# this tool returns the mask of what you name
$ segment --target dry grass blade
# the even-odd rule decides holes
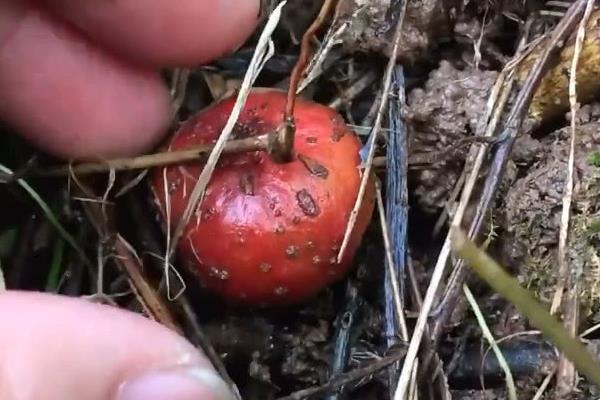
[[[119,234],[111,230],[107,221],[106,214],[99,202],[88,201],[82,203],[85,212],[90,222],[101,239],[105,239],[112,238],[112,258],[116,264],[127,276],[128,282],[132,290],[146,314],[151,318],[171,329],[177,332],[181,332],[174,319],[156,291],[144,276],[142,264],[140,259],[131,245]],[[80,182],[72,189],[83,197],[85,196],[90,197],[91,192]]]
[[[570,284],[572,292],[567,298],[567,304],[565,308],[565,324],[572,335],[576,336],[579,323],[579,295],[571,295],[578,292],[580,274],[569,273],[570,269],[567,257],[567,250],[571,208],[573,194],[575,153],[577,138],[576,130],[578,105],[577,98],[577,69],[586,33],[586,27],[594,5],[594,0],[587,0],[586,8],[577,32],[576,39],[569,77],[569,100],[571,112],[570,128],[571,134],[567,172],[562,202],[561,222],[559,232],[558,255],[558,284],[551,307],[551,313],[558,311],[562,302],[562,296],[566,286]],[[575,367],[562,355],[556,374],[557,396],[564,396],[573,391],[577,385]]]
[[[325,62],[333,47],[339,42],[339,38],[349,26],[349,22],[346,22],[334,29],[335,24],[331,26],[321,46],[311,61],[307,68],[306,76],[300,84],[296,94],[298,94],[305,90],[313,81],[322,74]]]
[[[371,135],[369,139],[369,149],[362,177],[358,195],[353,209],[350,215],[344,236],[337,258],[337,263],[341,262],[347,247],[361,208],[372,171],[377,139],[381,130],[383,120],[388,103],[392,80],[392,76],[398,55],[400,43],[406,10],[407,1],[405,0],[402,5],[394,35],[393,44],[393,48],[385,71],[381,93],[381,99]]]
[[[404,394],[407,390],[411,371],[426,327],[426,323],[433,304],[434,297],[440,285],[451,249],[451,244],[449,234],[445,240],[435,265],[433,273],[414,329],[406,359],[400,377],[396,394],[394,400],[404,400]],[[483,135],[490,138],[493,134],[502,108],[508,97],[513,80],[509,81],[508,87],[502,88],[509,71],[505,69],[500,74],[493,89],[484,119],[481,126],[486,127]],[[487,151],[486,148],[471,149],[470,159],[475,159],[470,173],[462,193],[460,201],[452,219],[452,225],[460,225],[468,205]]]
[[[283,0],[275,9],[270,16],[264,29],[259,39],[253,56],[239,91],[235,104],[226,124],[217,141],[197,181],[181,218],[173,234],[172,240],[167,249],[167,254],[166,261],[170,260],[187,225],[198,205],[202,200],[207,186],[214,170],[238,118],[243,108],[252,86],[267,60],[271,58],[274,51],[271,36],[279,22],[281,15],[282,8],[286,5],[287,1]]]
[[[48,220],[55,228],[63,238],[76,252],[87,265],[91,266],[92,264],[81,247],[72,235],[67,232],[49,206],[31,186],[22,178],[18,178],[16,181],[29,195],[38,205],[42,210]],[[0,172],[1,172],[9,176],[13,176],[13,171],[3,165],[0,165]]]
[[[559,274],[559,283],[552,302],[551,312],[554,313],[558,310],[565,287],[568,269],[567,256],[566,252],[568,237],[568,233],[574,181],[574,169],[575,149],[577,140],[576,131],[576,116],[579,106],[577,102],[577,69],[579,60],[585,37],[585,27],[593,9],[594,1],[588,0],[584,16],[581,21],[577,32],[575,48],[569,75],[569,99],[571,111],[570,127],[571,133],[567,174],[564,189],[562,203],[561,222],[559,234],[558,252]]]
[[[508,364],[501,351],[496,340],[495,339],[487,324],[479,306],[475,298],[467,285],[463,285],[463,290],[468,301],[475,315],[483,335],[491,347],[497,359],[500,366],[504,370],[508,395],[510,400],[516,400],[518,399],[514,380]]]

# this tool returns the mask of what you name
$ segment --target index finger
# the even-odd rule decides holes
[[[260,0],[156,0],[41,0],[50,10],[84,32],[95,41],[115,51],[124,57],[157,66],[195,66],[216,58],[242,44],[255,28],[259,16]]]

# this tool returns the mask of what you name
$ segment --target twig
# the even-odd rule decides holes
[[[584,0],[578,0],[556,27],[547,48],[535,62],[516,99],[509,115],[491,166],[490,171],[486,179],[484,191],[482,195],[469,231],[469,237],[475,237],[479,232],[488,209],[494,198],[513,144],[524,120],[535,91],[549,66],[551,57],[555,55],[564,45],[566,39],[583,11]],[[445,269],[445,261],[449,253],[449,244],[447,240],[443,245],[438,261],[444,259],[444,263],[437,263],[425,296],[423,308],[417,320],[414,331],[400,377],[397,391],[394,400],[405,400],[408,383],[413,363],[419,349],[431,307]],[[453,282],[455,290],[460,287],[466,278],[463,262],[459,262],[453,273],[458,277]],[[456,302],[457,296],[453,296]]]
[[[386,332],[388,345],[394,344],[396,335],[399,331],[401,337],[404,341],[408,341],[408,331],[404,315],[403,301],[401,297],[399,281],[397,273],[397,269],[392,252],[392,247],[386,219],[380,182],[376,180],[376,189],[377,207],[380,218],[380,222],[386,256],[385,265],[386,263],[386,279],[388,276],[391,289],[391,304],[393,304],[391,312],[393,316],[393,327],[391,332]],[[392,327],[386,326],[386,331]],[[386,318],[388,305],[386,304]],[[389,282],[387,278],[385,283]]]
[[[585,0],[578,0],[571,8],[555,28],[544,51],[536,60],[519,92],[511,110],[507,118],[495,152],[493,158],[492,163],[484,184],[484,189],[477,206],[475,214],[470,226],[469,233],[470,239],[478,236],[488,210],[491,205],[503,176],[504,170],[514,143],[528,112],[531,101],[541,81],[549,67],[551,59],[561,50],[583,12]],[[459,261],[453,269],[453,276],[443,299],[453,300],[451,305],[445,304],[446,311],[451,310],[458,300],[457,292],[464,282],[468,272],[465,268],[463,262]],[[440,329],[445,321],[440,318],[436,321],[436,328]],[[449,317],[448,312],[445,317]]]
[[[89,162],[83,163],[36,170],[32,172],[33,176],[55,177],[64,176],[72,173],[76,175],[83,175],[103,172],[141,169],[178,164],[205,159],[215,148],[215,144],[206,144],[192,147],[182,150],[172,151],[168,151],[134,157],[113,159],[102,162]],[[223,153],[235,153],[259,150],[265,150],[267,146],[269,134],[259,136],[235,140],[231,140],[227,141],[223,149]]]
[[[291,74],[286,103],[283,123],[278,130],[277,143],[273,143],[273,155],[275,161],[284,162],[291,160],[295,133],[295,128],[294,111],[299,84],[306,67],[309,62],[309,58],[311,51],[311,41],[313,37],[325,21],[336,1],[337,0],[325,0],[318,15],[303,36],[301,43],[300,54]]]
[[[355,204],[349,218],[344,236],[337,258],[337,263],[341,262],[347,247],[362,205],[369,181],[370,181],[377,140],[388,103],[392,80],[392,76],[397,60],[406,10],[406,6],[407,0],[402,2],[399,18],[394,35],[393,44],[393,49],[385,71],[381,93],[381,99],[371,135],[368,141],[368,152],[359,190]]]
[[[377,77],[377,71],[374,69],[370,69],[358,79],[353,83],[342,93],[328,104],[328,106],[335,109],[339,109],[343,104],[349,102],[361,93],[366,89],[373,84]]]
[[[467,285],[463,285],[463,290],[468,301],[475,315],[483,335],[486,339],[491,347],[505,375],[508,396],[510,400],[517,400],[517,394],[514,380],[510,368],[488,326],[476,300]]]
[[[307,68],[306,78],[301,82],[297,91],[298,94],[305,90],[313,81],[323,73],[328,55],[329,55],[334,45],[339,42],[339,38],[349,25],[349,21],[345,21],[340,27],[334,30],[334,26],[332,25],[325,37],[323,43],[317,53],[312,59],[311,62]],[[335,63],[337,59],[341,58],[341,54],[334,53],[334,59],[330,59],[327,63],[328,65],[330,62]]]
[[[433,305],[434,298],[436,294],[442,279],[450,252],[450,239],[448,234],[445,240],[435,265],[433,273],[415,326],[405,362],[399,380],[398,389],[393,400],[404,400],[404,393],[406,393],[411,365],[406,364],[414,362],[424,333],[426,328],[426,323]],[[475,186],[476,181],[487,150],[486,148],[480,148],[475,156],[476,149],[472,149],[471,153],[471,157],[475,159],[471,172],[462,193],[460,202],[453,216],[452,221],[453,225],[459,226],[469,203],[469,200]],[[492,136],[495,129],[495,124],[499,118],[492,118],[491,122],[487,124],[488,119],[493,116],[493,112],[495,108],[497,97],[495,93],[501,89],[508,71],[504,69],[498,78],[488,105],[486,113],[481,126],[487,126],[482,136]],[[508,99],[508,89],[506,89],[499,101],[501,105]],[[430,360],[429,356],[424,364],[426,370]],[[431,336],[436,337],[434,325],[434,331]],[[402,383],[403,387],[399,387]]]
[[[357,381],[373,374],[399,361],[403,358],[405,353],[403,350],[399,350],[376,361],[371,363],[367,366],[355,369],[347,373],[331,378],[326,384],[301,390],[284,397],[277,398],[277,400],[303,400],[319,394],[330,392],[340,387],[352,382]]]
[[[362,304],[360,297],[359,299],[358,289],[352,279],[348,279],[346,286],[345,303],[345,308],[343,312],[338,315],[336,332],[334,339],[334,350],[333,359],[330,371],[330,376],[336,376],[343,373],[346,367],[350,354],[350,339],[352,330],[357,320]],[[327,398],[327,400],[338,400],[340,397],[337,392]]]
[[[542,383],[536,392],[532,400],[541,400],[544,393],[546,389],[549,385],[556,372],[556,368],[554,370],[547,374]]]
[[[172,240],[166,251],[165,263],[168,264],[189,221],[197,206],[202,200],[207,186],[214,170],[238,118],[241,113],[252,86],[258,75],[264,66],[265,62],[271,57],[274,51],[274,45],[271,39],[271,36],[280,20],[282,8],[287,4],[287,0],[283,0],[275,9],[271,15],[259,39],[249,67],[242,83],[235,103],[232,111],[199,177],[191,194],[182,216],[173,234]]]
[[[231,388],[237,400],[243,400],[236,383],[230,376],[221,358],[217,353],[207,337],[204,331],[200,325],[197,317],[188,300],[185,296],[180,296],[177,300],[183,311],[186,318],[190,325],[193,335],[192,341],[195,345],[200,347],[225,381]]]
[[[564,290],[568,282],[572,288],[570,294],[567,298],[567,304],[565,308],[565,324],[571,335],[576,336],[579,323],[579,298],[578,291],[580,284],[581,274],[577,274],[570,270],[567,255],[567,249],[570,217],[574,182],[575,149],[577,140],[576,126],[577,120],[576,116],[579,106],[577,99],[577,69],[586,33],[586,26],[589,20],[595,1],[587,0],[585,11],[578,28],[569,77],[569,100],[571,112],[570,128],[571,134],[567,174],[563,195],[558,247],[558,283],[552,303],[551,313],[555,313],[560,307]],[[575,368],[565,357],[561,356],[556,374],[557,395],[563,397],[572,392],[577,385]]]
[[[388,349],[397,344],[397,337],[400,336],[405,342],[409,340],[408,331],[404,317],[404,304],[405,300],[404,281],[406,265],[406,240],[408,221],[408,196],[407,183],[408,161],[407,129],[401,115],[405,100],[404,73],[402,66],[397,66],[392,76],[393,82],[392,97],[388,111],[390,129],[387,149],[386,166],[386,209],[385,220],[381,214],[384,242],[386,249],[386,262],[384,290],[386,344]],[[389,370],[389,390],[392,395],[398,378],[399,366],[395,365]],[[378,190],[378,203],[380,195],[380,190]]]
[[[574,338],[570,334],[526,289],[522,288],[516,279],[512,277],[500,266],[483,251],[478,248],[467,236],[463,231],[455,226],[452,230],[452,247],[458,256],[467,262],[470,267],[495,291],[514,305],[524,316],[530,320],[531,324],[541,330],[548,339],[573,362],[579,371],[588,377],[595,385],[600,386],[600,366],[586,349],[581,342]]]
[[[117,232],[111,231],[107,222],[106,215],[102,210],[100,202],[83,202],[82,204],[85,212],[90,222],[99,236],[103,240],[111,240],[114,254],[113,259],[122,272],[127,276],[128,282],[135,295],[145,312],[149,317],[178,332],[181,332],[174,319],[154,288],[150,284],[144,275],[141,261],[132,246]],[[72,189],[82,196],[90,195],[89,190],[81,182]]]
[[[514,77],[506,78],[511,72],[505,68],[499,75],[492,91],[485,116],[482,120],[482,124],[480,129],[484,130],[483,137],[493,137],[514,83]],[[460,226],[470,201],[488,150],[484,147],[477,148],[473,147],[470,151],[465,168],[470,170],[461,194],[460,200],[451,221],[451,226]],[[432,336],[433,348],[437,347],[437,343],[447,320],[454,309],[459,293],[459,289],[463,280],[462,274],[458,274],[454,269],[448,280],[445,291],[439,304],[439,309],[435,311],[436,316],[432,329]],[[450,255],[450,233],[448,232],[434,268],[444,268]]]

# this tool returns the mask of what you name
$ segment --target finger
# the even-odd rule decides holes
[[[225,384],[216,374],[205,358],[189,343],[173,332],[154,322],[139,315],[77,299],[38,293],[7,292],[0,295],[0,314],[3,318],[0,333],[0,398],[4,400],[32,400],[37,399],[56,400],[71,399],[108,400],[167,400],[228,400],[233,399]]]
[[[37,145],[58,156],[79,158],[120,156],[138,153],[151,148],[164,132],[168,124],[170,110],[168,94],[157,72],[127,64],[89,42],[75,31],[38,8],[17,0],[0,1],[0,100],[0,117]]]
[[[91,0],[87,1],[75,0],[42,0],[44,4],[63,18],[87,33],[93,39],[118,52],[123,56],[130,57],[161,66],[192,66],[204,63],[229,51],[242,44],[255,28],[259,14],[260,0],[179,0],[175,2],[171,0]]]

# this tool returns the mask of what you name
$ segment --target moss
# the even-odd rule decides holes
[[[587,154],[586,160],[589,166],[600,168],[600,151],[593,151]]]

